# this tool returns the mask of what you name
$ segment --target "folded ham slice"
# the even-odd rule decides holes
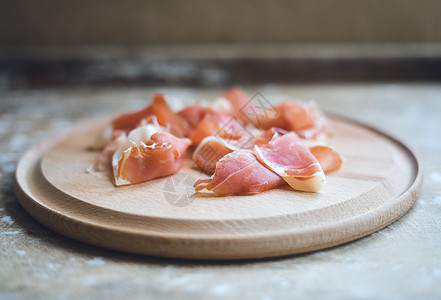
[[[293,131],[270,141],[267,145],[255,146],[254,150],[259,161],[271,170],[278,174],[294,189],[302,191],[315,192],[321,189],[326,183],[326,178],[323,170],[318,161],[309,150],[302,142],[300,138]]]
[[[244,136],[243,139],[235,140],[230,139],[230,140],[225,139],[218,136],[209,136],[203,139],[193,153],[192,158],[193,160],[201,170],[208,174],[213,174],[216,168],[216,164],[221,158],[227,154],[237,150],[244,149],[252,150],[255,145],[262,145],[267,143],[274,138],[287,132],[277,128],[272,128],[265,131],[255,132],[255,136]]]
[[[198,104],[194,104],[186,107],[179,111],[177,114],[187,122],[192,130],[194,130],[205,116],[207,114],[216,115],[217,111],[211,107],[203,106]]]
[[[231,144],[230,144],[225,140],[219,137],[210,136],[203,139],[193,153],[192,158],[198,167],[203,171],[208,174],[213,174],[215,171],[217,162],[223,157],[228,154],[239,149]]]
[[[251,99],[241,88],[236,87],[226,91],[222,94],[222,98],[226,99],[230,102],[231,106],[230,113],[244,124],[249,124],[249,119],[248,115],[255,114],[254,108],[254,104]]]
[[[170,133],[163,131],[159,131],[158,127],[150,124],[137,128],[130,132],[126,142],[113,156],[112,164],[115,181],[116,186],[132,184],[145,181],[164,176],[174,174],[179,171],[182,166],[183,158],[185,151],[191,143],[189,139],[176,137]]]
[[[261,134],[269,140],[260,139],[260,144],[254,146],[254,150],[235,150],[228,144],[219,139],[205,139],[193,156],[198,165],[205,171],[210,172],[214,169],[214,173],[210,178],[198,180],[194,185],[196,192],[208,190],[219,196],[232,195],[251,194],[264,191],[287,183],[293,188],[300,191],[315,192],[321,189],[326,183],[325,175],[319,161],[303,143],[301,139],[293,132],[286,133],[280,132],[276,129],[271,129],[273,135],[269,130]],[[339,154],[331,148],[323,146],[317,146],[312,148],[323,163],[327,171],[332,171],[338,168],[342,162]],[[217,155],[209,158],[200,155],[201,151],[207,152],[213,149],[219,151]],[[222,155],[222,151],[233,151],[223,156],[214,166],[214,161]]]
[[[234,118],[229,115],[220,113],[216,114],[207,113],[202,119],[192,133],[190,137],[194,145],[198,145],[205,137],[212,136],[219,136],[219,137],[231,140],[239,140],[249,135],[246,130],[243,124],[238,120]]]
[[[271,109],[264,115],[255,115],[253,123],[259,128],[266,129],[273,127],[277,127],[289,131],[295,131],[301,138],[308,139],[322,139],[326,133],[326,120],[324,116],[313,102],[305,103],[294,101],[287,101],[277,105]]]
[[[127,134],[132,130],[136,128],[143,119],[153,116],[155,116],[159,124],[169,129],[171,133],[178,137],[187,137],[190,133],[190,128],[188,123],[180,116],[171,110],[166,101],[164,94],[154,94],[152,104],[141,110],[134,112],[123,114],[116,118],[111,123],[112,129],[115,131],[123,131]]]
[[[334,149],[332,147],[321,145],[316,145],[318,146],[309,147],[309,149],[314,156],[319,162],[323,170],[326,174],[330,172],[332,172],[340,168],[341,164],[342,164],[343,160],[342,156]]]
[[[265,191],[285,184],[283,179],[260,163],[257,159],[254,152],[250,150],[238,150],[226,155],[217,163],[215,172],[210,178],[197,180],[194,186],[196,192],[200,192],[204,190],[210,191],[219,196],[253,194]]]

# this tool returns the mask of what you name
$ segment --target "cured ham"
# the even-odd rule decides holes
[[[254,151],[248,150],[235,150],[218,140],[208,139],[199,147],[204,148],[208,146],[220,151],[231,152],[222,157],[215,166],[214,174],[209,179],[201,179],[194,184],[197,192],[205,189],[219,195],[250,194],[263,191],[286,183],[296,190],[311,192],[315,192],[321,189],[326,183],[325,174],[318,160],[304,144],[296,134],[292,132],[281,135],[274,128],[271,140],[262,143],[254,146]],[[315,147],[314,151],[323,159],[328,170],[333,170],[339,166],[336,160],[336,153],[330,147]],[[200,164],[204,170],[213,171],[213,160],[207,160]],[[269,138],[271,132],[267,131],[262,135]],[[262,182],[256,182],[261,178]]]
[[[301,137],[305,139],[321,139],[326,133],[326,120],[322,113],[319,111],[314,103],[302,103],[294,101],[286,101],[272,108],[264,115],[256,115],[256,119],[255,122],[256,126],[262,129],[267,129],[273,127],[277,127],[289,131],[294,131]]]
[[[206,114],[199,123],[198,125],[192,133],[190,137],[192,141],[192,143],[196,145],[200,143],[204,138],[208,136],[212,136],[216,135],[216,133],[220,131],[221,127],[221,123],[213,116],[210,114]]]
[[[323,144],[318,144],[326,134],[326,121],[323,115],[314,104],[291,101],[284,102],[274,107],[264,108],[253,102],[243,90],[234,88],[225,92],[209,106],[194,104],[175,113],[169,106],[164,94],[154,94],[152,104],[139,111],[123,114],[115,118],[96,140],[94,149],[104,148],[94,161],[93,171],[113,172],[114,180],[116,186],[133,184],[177,173],[181,169],[187,149],[193,150],[192,158],[198,168],[212,177],[196,181],[195,192],[209,192],[220,196],[253,194],[286,184],[296,190],[314,192],[320,190],[326,183],[325,174],[336,170],[341,166],[343,159],[336,150]]]
[[[208,174],[213,174],[216,168],[216,165],[219,160],[226,155],[238,149],[238,148],[219,137],[210,136],[205,138],[198,146],[195,150],[193,154],[192,159],[201,170]]]
[[[314,192],[320,190],[326,183],[326,178],[323,170],[318,161],[312,154],[308,148],[303,144],[301,140],[294,132],[290,132],[273,140],[266,145],[259,146],[255,145],[254,150],[259,161],[284,179],[290,186],[296,190]]]
[[[232,111],[231,104],[226,99],[222,98],[218,98],[211,106],[204,106],[197,104],[191,105],[184,108],[178,112],[178,115],[186,121],[189,125],[193,131],[200,123],[206,115],[210,115],[223,123],[228,122],[232,117]]]
[[[217,136],[232,140],[243,140],[248,139],[250,135],[245,127],[249,122],[248,118],[246,115],[254,106],[247,94],[239,88],[233,88],[223,93],[222,97],[217,98],[211,106],[203,106],[196,104],[187,107],[178,112],[178,115],[188,123],[192,131],[189,136],[194,145],[198,145],[205,137],[212,136]]]
[[[334,171],[340,168],[341,164],[343,163],[343,159],[341,155],[334,149],[330,147],[322,145],[316,145],[318,146],[309,147],[309,149],[314,156],[319,162],[322,168],[325,173],[329,173]]]
[[[149,124],[138,128],[130,132],[126,142],[119,150],[114,153],[112,162],[115,181],[116,186],[131,184],[141,182],[168,175],[175,174],[182,166],[184,152],[191,143],[190,139],[184,138],[178,138],[170,133],[161,131],[154,125]]]
[[[169,129],[171,133],[178,137],[187,137],[190,133],[190,128],[188,123],[180,116],[172,111],[168,105],[163,94],[154,94],[152,104],[141,110],[134,112],[124,114],[114,119],[111,123],[112,129],[115,131],[122,131],[128,134],[131,130],[135,129],[142,120],[152,116],[155,116],[159,124]]]
[[[231,140],[239,140],[247,136],[247,132],[243,124],[239,121],[226,114],[218,114],[214,115],[209,113],[207,113],[202,119],[193,132],[190,137],[194,145],[198,145],[205,137],[212,136],[219,136],[219,137]]]
[[[204,190],[210,191],[219,196],[254,194],[268,190],[285,184],[285,181],[278,175],[267,168],[258,161],[252,150],[238,150],[224,156],[217,164],[215,173],[210,178],[197,180],[194,185],[195,191],[200,192]]]
[[[215,111],[211,109],[198,104],[197,104],[186,107],[178,112],[178,115],[186,121],[189,125],[192,131],[193,130],[198,126],[198,125],[207,113],[212,113]]]
[[[226,99],[230,102],[231,106],[231,114],[240,121],[244,124],[249,124],[249,116],[255,115],[255,105],[250,97],[241,89],[236,87],[226,91],[221,96]]]
[[[192,159],[201,170],[208,174],[213,174],[215,170],[218,161],[227,154],[237,150],[244,149],[252,150],[255,145],[262,145],[267,143],[274,138],[282,134],[286,133],[286,131],[276,128],[272,128],[265,131],[254,132],[254,136],[249,136],[249,140],[227,140],[217,136],[209,136],[203,139],[199,145],[195,150],[193,154]]]

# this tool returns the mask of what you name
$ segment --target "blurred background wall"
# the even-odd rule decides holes
[[[264,0],[230,0],[218,1],[190,0],[186,1],[172,0],[152,0],[148,1],[134,0],[75,0],[43,0],[39,1],[25,0],[16,1],[0,0],[0,44],[5,45],[54,44],[131,44],[187,42],[441,42],[441,1],[437,0]]]
[[[246,82],[333,80],[441,80],[441,1],[437,0],[259,0],[225,1],[133,0],[46,0],[36,1],[26,0],[14,1],[0,0],[0,86],[11,86],[36,83],[135,82],[143,84],[226,84]]]

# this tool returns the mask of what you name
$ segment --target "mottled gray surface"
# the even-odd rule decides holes
[[[277,100],[286,95],[307,99],[314,98],[326,109],[364,121],[389,132],[413,146],[424,160],[425,179],[420,198],[408,214],[383,230],[355,242],[323,251],[283,258],[244,262],[193,262],[146,257],[115,252],[91,246],[66,238],[47,229],[35,221],[22,209],[13,193],[12,178],[17,161],[24,152],[36,142],[85,119],[140,107],[146,103],[152,89],[58,89],[0,92],[0,298],[99,298],[103,297],[118,298],[129,295],[135,298],[187,298],[199,299],[229,297],[248,299],[274,299],[291,297],[342,299],[433,299],[441,296],[441,224],[439,215],[441,211],[441,84],[347,84],[321,85],[269,86],[258,88],[263,94]],[[187,98],[210,98],[218,93],[214,90],[206,90],[201,94],[188,89],[170,90]],[[256,87],[248,87],[249,92],[257,91]]]

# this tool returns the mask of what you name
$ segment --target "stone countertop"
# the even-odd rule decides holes
[[[49,230],[32,219],[19,204],[14,194],[12,184],[16,163],[24,152],[37,142],[66,129],[83,120],[139,108],[147,104],[151,92],[166,90],[187,99],[211,99],[220,92],[214,89],[95,88],[16,90],[0,91],[0,299],[25,298],[45,299],[50,298],[121,298],[127,295],[136,298],[202,299],[227,297],[246,299],[315,298],[346,299],[396,299],[437,298],[441,293],[441,224],[440,220],[441,206],[441,84],[370,83],[366,84],[319,84],[251,86],[245,88],[251,93],[259,91],[264,95],[275,100],[288,96],[304,99],[315,99],[325,110],[354,118],[377,127],[399,138],[414,148],[423,160],[425,179],[420,196],[413,208],[401,219],[380,231],[357,241],[333,248],[306,254],[262,260],[226,262],[207,262],[166,259],[127,254],[95,247],[72,240]]]

